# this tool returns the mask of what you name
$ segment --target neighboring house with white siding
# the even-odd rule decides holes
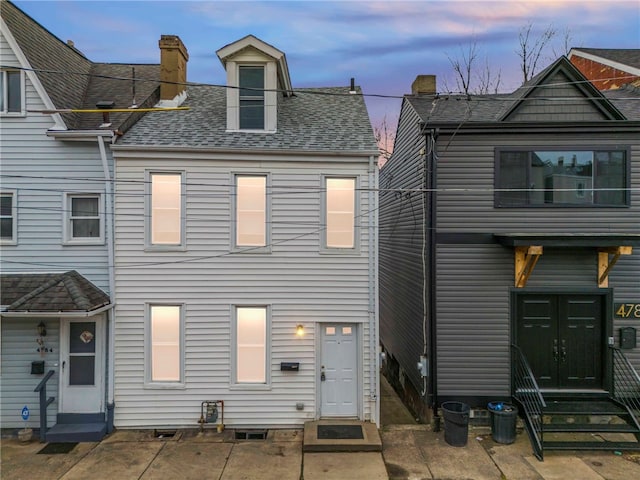
[[[65,419],[60,414],[80,413],[94,415],[84,418],[104,425],[107,405],[113,403],[113,382],[109,380],[108,330],[113,328],[113,211],[112,189],[113,163],[109,144],[142,114],[126,112],[98,113],[77,113],[76,109],[95,109],[97,104],[108,107],[130,107],[132,100],[132,83],[107,77],[130,77],[134,69],[139,77],[158,78],[160,66],[93,63],[70,44],[65,44],[10,2],[2,0],[0,20],[0,153],[2,158],[0,232],[2,286],[1,299],[1,373],[0,419],[2,428],[24,427],[20,412],[25,405],[32,413],[26,425],[39,428],[39,394],[34,390],[50,370],[54,372],[47,382],[47,396],[54,399],[47,409],[47,425],[51,427]],[[140,106],[152,105],[158,101],[158,82],[145,82],[136,89]],[[47,439],[62,438],[53,429]]]
[[[434,76],[418,76],[402,105],[393,155],[380,171],[380,316],[381,342],[386,354],[385,373],[419,413],[429,420],[448,401],[464,402],[474,409],[484,409],[492,401],[522,402],[523,395],[530,394],[530,403],[518,404],[528,427],[544,417],[546,422],[557,404],[573,415],[576,425],[544,425],[545,429],[597,432],[623,427],[640,439],[640,426],[614,421],[598,430],[596,425],[585,425],[579,421],[599,411],[584,411],[595,405],[615,418],[621,401],[634,398],[640,406],[640,384],[626,392],[621,388],[622,356],[640,371],[640,347],[636,343],[640,306],[640,89],[632,86],[599,92],[566,57],[562,57],[513,93],[463,96],[437,95]],[[539,405],[532,379],[536,380],[549,409],[535,412],[531,408]],[[568,448],[612,448],[612,444],[601,441],[600,445],[563,445]],[[639,448],[638,442],[614,448]],[[523,356],[534,373],[525,372]],[[415,368],[422,357],[424,369]],[[558,448],[543,441],[543,448]]]
[[[377,148],[361,91],[355,87],[293,89],[284,53],[251,35],[220,49],[217,53],[227,73],[227,86],[187,86],[186,111],[144,117],[113,146],[116,169],[116,286],[118,322],[115,333],[115,424],[117,428],[198,427],[202,402],[224,401],[224,424],[237,428],[292,427],[320,418],[350,418],[379,423],[377,312]]]

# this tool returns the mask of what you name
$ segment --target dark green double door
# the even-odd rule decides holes
[[[604,297],[599,295],[561,294],[518,294],[516,300],[515,339],[528,361],[540,388],[547,389],[600,389],[603,385],[604,316],[603,309]]]

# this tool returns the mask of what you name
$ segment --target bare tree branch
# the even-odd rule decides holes
[[[529,23],[520,29],[519,36],[519,48],[516,52],[520,58],[521,66],[521,71],[523,75],[523,82],[527,82],[537,73],[538,65],[549,42],[556,36],[557,32],[550,24],[538,37],[532,38],[533,24]]]

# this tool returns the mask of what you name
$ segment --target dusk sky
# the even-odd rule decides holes
[[[99,1],[15,0],[15,4],[63,41],[70,39],[91,60],[100,62],[159,63],[158,40],[162,34],[180,35],[189,52],[188,81],[223,85],[226,80],[224,71],[214,51],[250,33],[286,53],[293,87],[334,86],[348,85],[352,76],[368,95],[400,96],[410,91],[410,86],[417,74],[436,74],[438,92],[452,90],[456,83],[448,57],[459,58],[475,40],[480,60],[501,72],[501,91],[512,91],[522,82],[517,53],[519,31],[531,23],[534,38],[551,25],[558,31],[555,43],[549,48],[542,67],[564,52],[564,41],[568,34],[570,47],[607,48],[640,48],[640,0],[604,1],[551,0],[507,1],[330,1]],[[400,99],[368,97],[367,103],[374,125],[384,117],[395,127]]]

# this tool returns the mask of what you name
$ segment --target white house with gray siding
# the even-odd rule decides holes
[[[380,287],[381,341],[387,357],[385,371],[415,410],[429,420],[445,401],[458,401],[483,410],[490,401],[516,401],[520,393],[514,368],[523,353],[544,397],[561,401],[589,396],[618,397],[618,352],[640,371],[640,346],[636,342],[640,313],[640,93],[634,85],[600,93],[564,56],[512,94],[459,96],[437,95],[434,76],[419,76],[403,102],[393,155],[380,173]],[[427,368],[421,372],[415,366],[424,356]]]
[[[319,418],[349,418],[378,423],[377,212],[377,146],[359,87],[293,88],[284,53],[255,37],[248,36],[220,49],[217,54],[227,73],[227,86],[186,86],[186,110],[143,118],[113,146],[116,169],[116,288],[118,321],[115,333],[115,425],[119,428],[198,427],[201,419],[235,428],[272,428],[298,426]],[[224,418],[212,419],[203,401],[224,409]]]
[[[104,424],[108,404],[113,404],[113,384],[108,352],[113,347],[107,340],[109,330],[113,328],[113,203],[112,194],[113,162],[109,146],[120,130],[124,132],[137,116],[125,112],[108,114],[83,112],[104,101],[108,107],[129,107],[131,100],[131,84],[105,78],[109,76],[128,76],[133,69],[150,76],[159,74],[159,65],[100,64],[92,62],[71,44],[62,42],[9,1],[2,0],[0,20],[0,150],[2,154],[0,232],[2,287],[0,303],[1,329],[1,369],[0,420],[2,428],[40,427],[39,393],[33,390],[46,378],[47,398],[54,398],[47,408],[46,427],[55,427],[64,414],[92,414],[91,420]],[[136,89],[141,106],[156,103],[158,85],[152,82]],[[31,412],[26,423],[20,414],[25,405]],[[55,440],[56,430],[49,430],[47,440]]]

